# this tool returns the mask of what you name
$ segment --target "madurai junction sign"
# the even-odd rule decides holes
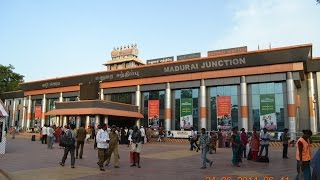
[[[26,91],[30,90],[60,87],[78,85],[81,83],[98,82],[109,82],[113,81],[133,79],[181,74],[217,70],[259,66],[275,64],[298,62],[307,62],[309,57],[309,53],[311,50],[311,46],[303,46],[299,47],[284,49],[280,49],[271,51],[249,52],[245,54],[220,56],[221,57],[209,57],[192,60],[194,59],[166,63],[162,63],[155,65],[147,65],[134,68],[108,72],[108,71],[87,74],[61,78],[51,79],[42,81],[26,83],[21,84],[22,90]]]

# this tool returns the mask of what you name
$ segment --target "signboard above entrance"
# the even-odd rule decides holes
[[[208,51],[208,57],[223,55],[229,54],[233,54],[238,53],[247,52],[247,46],[241,46],[243,47],[230,48],[226,49],[222,49],[218,50]]]
[[[196,58],[200,58],[201,57],[201,53],[193,53],[191,54],[180,55],[178,56],[177,57],[178,62],[180,60],[192,59]]]
[[[148,65],[149,64],[156,64],[161,63],[170,62],[174,61],[174,57],[172,56],[168,57],[160,58],[148,60],[146,61]]]

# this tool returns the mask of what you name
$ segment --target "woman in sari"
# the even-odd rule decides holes
[[[55,130],[54,133],[55,138],[56,136],[56,142],[60,142],[61,138],[61,131],[62,133],[61,127],[58,126]]]
[[[234,166],[240,167],[239,162],[243,162],[241,160],[241,143],[240,136],[238,132],[238,128],[237,126],[232,129],[233,133],[231,136],[231,142],[232,150],[233,154],[232,163]]]
[[[259,149],[260,143],[260,139],[259,135],[256,131],[256,129],[257,128],[253,127],[253,132],[252,134],[250,146],[251,148],[252,159],[255,161],[257,160]]]
[[[209,154],[213,154],[213,152],[214,150],[216,154],[216,146],[218,138],[218,136],[216,132],[210,132],[210,137],[211,135],[210,142],[210,150]]]

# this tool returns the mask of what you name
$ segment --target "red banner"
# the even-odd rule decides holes
[[[231,97],[229,96],[218,96],[217,99],[217,116],[221,116],[230,115],[231,111]]]
[[[41,119],[41,106],[36,106],[35,109],[35,119]]]
[[[148,115],[149,125],[153,127],[154,128],[159,126],[159,100],[149,100],[148,103]]]

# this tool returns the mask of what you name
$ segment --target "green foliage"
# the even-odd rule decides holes
[[[20,83],[24,82],[23,81],[24,76],[14,72],[13,70],[15,69],[11,64],[8,66],[4,66],[0,64],[0,94],[4,93],[2,92],[15,91],[20,89],[19,84]]]

